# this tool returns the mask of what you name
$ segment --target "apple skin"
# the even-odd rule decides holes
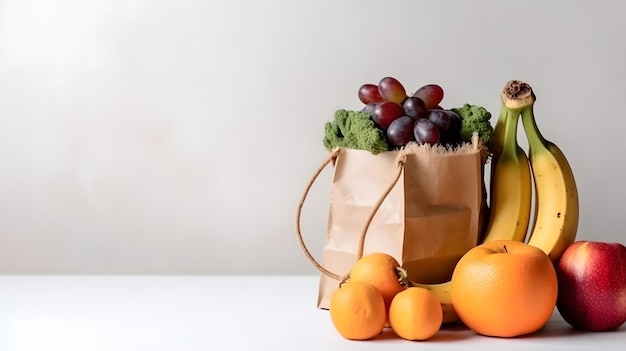
[[[577,329],[591,331],[607,331],[617,329],[626,322],[626,247],[620,243],[615,243],[592,241],[577,241],[569,246],[560,259],[556,268],[559,286],[556,308],[567,323]]]

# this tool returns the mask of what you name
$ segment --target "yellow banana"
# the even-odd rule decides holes
[[[450,285],[451,287],[451,282],[449,281],[443,283],[435,284],[424,284],[412,281],[409,281],[409,285],[411,286],[424,288],[431,291],[438,299],[442,305],[445,304],[452,304]]]
[[[577,187],[571,166],[562,151],[553,143],[544,138],[537,127],[533,112],[534,98],[531,90],[532,102],[521,110],[522,121],[529,143],[529,150],[530,160],[535,182],[536,204],[536,214],[528,244],[540,248],[550,257],[553,262],[557,262],[567,247],[575,241],[578,226],[579,214],[579,201]]]
[[[495,152],[492,161],[490,205],[490,216],[483,242],[505,239],[524,241],[527,232],[531,214],[532,188],[530,168],[526,154],[517,142],[517,126],[519,122],[520,109],[515,106],[517,101],[509,88],[505,88],[503,92],[503,100],[502,111],[494,133]]]

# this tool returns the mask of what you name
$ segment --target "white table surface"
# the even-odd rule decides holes
[[[4,351],[145,350],[348,350],[590,350],[626,350],[626,325],[614,332],[596,333],[575,331],[562,321],[557,312],[543,330],[531,336],[513,339],[504,339],[479,336],[461,326],[443,329],[433,339],[423,342],[413,342],[399,339],[389,329],[372,341],[351,341],[341,338],[332,325],[327,311],[315,308],[318,276],[0,276],[0,350]]]

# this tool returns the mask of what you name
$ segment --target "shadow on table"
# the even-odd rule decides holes
[[[535,339],[550,338],[567,337],[569,338],[578,336],[586,338],[591,335],[620,333],[626,333],[626,325],[616,330],[600,332],[578,330],[572,327],[564,321],[559,321],[551,320],[546,326],[537,332],[529,335],[518,337],[521,339]]]
[[[514,337],[514,339],[526,340],[568,337],[566,338],[579,337],[587,338],[591,335],[597,335],[603,333],[609,334],[618,333],[626,333],[626,324],[616,330],[601,332],[585,331],[574,328],[562,320],[556,320],[552,319],[540,330],[531,334]],[[450,341],[464,339],[477,334],[470,330],[462,323],[456,323],[447,326],[443,326],[439,333],[445,340]],[[492,337],[497,339],[500,337]]]
[[[550,320],[546,326],[537,332],[532,334],[520,336],[512,338],[506,338],[483,336],[482,337],[494,339],[502,339],[535,340],[551,338],[558,338],[565,337],[569,338],[576,337],[586,338],[592,335],[596,335],[600,333],[626,333],[626,325],[616,330],[612,331],[600,332],[584,331],[573,328],[568,324],[561,320]],[[438,333],[430,339],[427,342],[455,342],[477,337],[479,335],[460,322],[442,326]],[[381,341],[399,339],[399,337],[395,334],[391,328],[385,328],[382,333],[373,339]]]
[[[436,342],[450,342],[461,341],[475,336],[475,333],[467,328],[462,324],[458,323],[456,324],[443,326],[436,335],[429,339],[428,340],[429,343]],[[379,341],[387,340],[400,339],[391,328],[385,328],[383,332],[372,340],[381,340]]]

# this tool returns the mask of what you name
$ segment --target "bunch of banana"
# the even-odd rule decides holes
[[[531,184],[531,169],[534,182],[535,206],[534,220],[526,243],[542,249],[556,263],[565,250],[575,239],[578,225],[579,207],[577,187],[571,167],[562,151],[553,143],[543,138],[537,126],[533,111],[535,96],[529,84],[518,81],[509,81],[501,94],[502,102],[500,116],[495,127],[492,145],[490,202],[491,214],[483,242],[499,239],[510,239],[525,242],[531,216],[531,205],[533,190]],[[422,287],[430,290],[438,297],[444,312],[444,323],[459,321],[451,301],[451,286],[450,281],[438,284],[423,284],[411,281],[409,285]],[[520,115],[529,146],[528,158],[517,142],[517,127]]]

